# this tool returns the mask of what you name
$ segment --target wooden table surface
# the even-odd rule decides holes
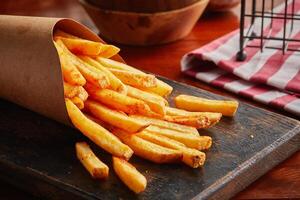
[[[232,97],[266,109],[286,115],[295,118],[295,116],[280,110],[275,110],[258,103],[253,102],[230,93],[218,88],[213,87],[184,75],[180,71],[180,59],[184,54],[205,44],[239,27],[239,6],[229,12],[223,13],[206,13],[198,22],[190,34],[182,40],[169,44],[150,47],[133,47],[118,45],[122,49],[121,55],[129,64],[141,69],[149,71],[156,74],[164,76],[177,81],[196,86],[203,89],[219,94]],[[284,198],[295,199],[300,199],[300,151],[292,156],[281,164],[276,167],[238,194],[234,199],[280,199]],[[72,18],[84,24],[96,32],[98,32],[96,28],[84,10],[76,0],[16,0],[0,0],[0,14],[24,15],[35,16],[60,17],[67,17]],[[1,199],[33,199],[34,197],[4,182],[0,181],[0,193]]]

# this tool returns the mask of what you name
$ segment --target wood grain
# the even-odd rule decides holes
[[[245,101],[257,106],[295,118],[295,116],[281,110],[276,110],[243,98],[238,97],[232,94],[218,88],[213,87],[181,74],[179,68],[179,62],[182,56],[187,52],[203,45],[237,28],[239,23],[238,8],[234,8],[231,12],[225,13],[208,13],[200,19],[194,28],[191,34],[182,40],[175,43],[153,47],[142,48],[121,46],[122,50],[121,54],[128,63],[138,67],[167,77],[175,80],[196,86],[215,93],[237,98],[240,100]],[[275,199],[284,198],[300,198],[300,179],[294,177],[299,177],[300,161],[300,151],[281,164],[269,172],[238,195],[235,199],[253,199],[257,198],[262,199],[271,198]],[[0,14],[9,14],[39,16],[64,17],[70,17],[86,25],[97,32],[97,30],[87,15],[77,1],[73,0],[46,0],[42,1],[34,0],[0,0]],[[20,191],[14,187],[0,181],[0,194],[3,199],[32,199],[32,196]]]
[[[279,163],[300,148],[300,123],[295,120],[242,103],[240,103],[239,108],[234,118],[225,117],[215,126],[206,130],[200,130],[200,135],[210,135],[213,139],[213,145],[206,153],[207,159],[205,165],[199,169],[192,169],[181,164],[172,164],[158,165],[134,156],[129,160],[148,179],[147,190],[143,193],[136,195],[128,190],[117,178],[116,174],[111,172],[108,179],[102,182],[92,180],[77,159],[74,152],[74,142],[79,141],[88,141],[76,130],[70,128],[6,101],[0,101],[0,131],[1,135],[0,152],[0,178],[44,199],[99,199],[103,200],[117,199],[132,200],[143,199],[147,200],[158,199],[174,200],[187,199],[228,199]],[[169,99],[169,103],[174,103],[170,100],[181,93],[215,99],[225,98],[194,87],[180,84],[170,80],[161,79],[173,86],[174,90]],[[111,168],[111,155],[89,142],[94,152]]]

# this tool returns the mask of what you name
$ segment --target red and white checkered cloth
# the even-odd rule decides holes
[[[239,30],[236,30],[208,44],[185,55],[181,61],[182,71],[186,74],[213,85],[221,87],[232,92],[275,107],[282,109],[300,116],[300,52],[289,51],[283,55],[281,50],[267,49],[266,47],[262,53],[259,48],[246,47],[247,59],[242,62],[236,61],[236,54],[239,50]],[[279,37],[283,35],[283,29],[284,21],[281,19],[274,19],[272,31],[270,29],[270,19],[265,19],[264,27],[267,34],[270,30],[271,36]],[[300,39],[300,22],[294,21],[294,27],[290,37]],[[255,23],[254,30],[260,36],[261,19],[257,19]],[[282,41],[266,41],[266,46],[282,46]],[[295,6],[295,13],[300,14],[300,1],[296,1]],[[300,42],[290,42],[289,47],[300,48]],[[260,40],[256,39],[248,42],[249,45],[260,45]],[[279,5],[274,11],[284,13],[284,5]],[[287,20],[287,30],[290,30],[291,20]],[[292,7],[290,0],[288,6],[288,12]]]

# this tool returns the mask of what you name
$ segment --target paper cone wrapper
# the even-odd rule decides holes
[[[53,32],[56,27],[66,32],[77,36],[86,39],[99,42],[103,42],[100,38],[86,27],[70,19],[54,18],[34,17],[16,16],[0,15],[0,98],[2,98],[62,123],[72,126],[68,116],[64,100],[63,81],[59,58],[53,42]],[[118,55],[114,57],[115,60],[124,61]]]

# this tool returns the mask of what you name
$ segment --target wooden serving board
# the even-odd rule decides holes
[[[158,165],[133,156],[131,161],[146,177],[148,181],[148,187],[144,193],[137,195],[127,189],[116,176],[110,167],[109,179],[105,181],[93,180],[75,157],[74,145],[76,141],[87,140],[77,131],[6,101],[0,100],[0,177],[8,182],[17,186],[35,195],[49,199],[148,199],[213,199],[226,199],[231,197],[262,175],[295,152],[300,149],[300,125],[299,121],[242,103],[241,102],[237,115],[233,118],[223,118],[219,124],[212,128],[199,131],[203,135],[210,135],[213,139],[213,146],[207,153],[207,160],[205,166],[199,169],[192,169],[182,164],[172,164]],[[196,88],[174,82],[169,80],[164,80],[175,88],[172,97],[182,93],[222,100],[222,97]],[[102,151],[90,142],[97,155],[106,163],[111,166],[111,156]]]

